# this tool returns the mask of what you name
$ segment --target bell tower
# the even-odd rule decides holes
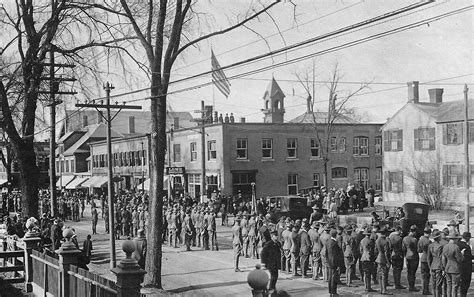
[[[264,107],[262,111],[264,115],[264,123],[283,123],[285,110],[284,109],[284,101],[285,95],[274,78],[273,77],[265,92],[263,97],[264,103]]]

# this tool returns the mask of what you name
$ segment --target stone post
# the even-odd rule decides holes
[[[261,265],[257,263],[256,268],[256,269],[248,273],[247,281],[249,285],[252,289],[252,296],[255,297],[263,297],[268,296],[267,291],[266,293],[267,286],[269,279],[269,277],[267,273],[261,269]]]
[[[77,265],[78,263],[78,257],[82,251],[76,249],[75,245],[71,242],[71,238],[74,233],[71,229],[65,229],[62,234],[65,239],[66,237],[66,242],[63,243],[59,249],[55,251],[59,256],[59,265],[61,273],[61,289],[60,296],[69,296],[74,295],[69,292],[70,288],[69,287],[70,283],[69,279],[70,277],[68,273],[70,264]]]
[[[127,239],[122,245],[122,250],[126,253],[126,258],[119,263],[116,268],[110,269],[117,277],[117,285],[118,297],[140,297],[141,284],[146,273],[147,272],[139,267],[138,262],[131,257],[135,249],[135,245],[133,241]]]
[[[24,274],[25,280],[25,292],[32,292],[33,288],[32,289],[33,275],[33,270],[31,254],[33,249],[37,248],[39,243],[41,240],[38,233],[37,233],[32,229],[35,227],[35,223],[33,220],[29,219],[26,224],[27,231],[22,239],[21,239],[24,243],[24,256],[25,276]]]

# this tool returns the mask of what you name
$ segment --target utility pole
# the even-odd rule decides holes
[[[51,108],[50,113],[51,130],[50,131],[50,145],[49,168],[50,172],[49,176],[50,180],[50,190],[51,216],[55,218],[58,214],[56,188],[56,157],[55,153],[56,147],[56,105],[61,104],[63,100],[55,100],[55,94],[67,94],[72,95],[78,93],[73,91],[59,91],[59,83],[65,81],[75,81],[75,78],[70,78],[56,77],[55,72],[55,68],[73,68],[76,66],[72,64],[56,64],[54,60],[54,45],[51,45],[50,52],[50,59],[49,63],[43,63],[42,66],[49,66],[49,77],[41,77],[41,80],[49,81],[49,91],[39,91],[40,94],[50,94],[50,102],[45,105]],[[54,10],[54,2],[53,0],[52,5]]]
[[[122,109],[141,109],[141,106],[126,106],[124,101],[124,105],[118,105],[117,101],[115,105],[110,105],[110,91],[115,88],[108,82],[103,86],[106,93],[106,104],[94,104],[94,100],[92,104],[76,104],[75,107],[88,107],[95,108],[105,120],[107,124],[107,156],[108,178],[108,203],[110,239],[110,267],[115,269],[116,265],[115,239],[114,208],[113,169],[112,160],[111,131],[111,125],[112,121]],[[119,109],[112,118],[111,116],[111,109]],[[99,109],[106,109],[106,114],[105,118]]]
[[[142,191],[144,194],[144,181],[145,183],[144,174],[144,152],[145,154],[143,143],[143,139],[141,142],[141,155],[142,153],[141,162],[142,178]]]
[[[469,133],[468,128],[469,130],[468,105],[468,88],[466,83],[464,89],[464,112],[465,110],[464,117],[464,135],[465,165],[465,182],[466,196],[465,219],[466,231],[469,232],[470,226],[470,218],[469,220],[470,212],[470,195],[469,191],[470,181],[470,175],[469,152]]]
[[[206,154],[206,148],[205,129],[205,125],[207,120],[206,116],[206,112],[205,108],[204,101],[201,101],[201,110],[196,110],[193,112],[197,113],[201,113],[201,118],[195,119],[193,121],[199,122],[200,127],[201,139],[201,186],[200,184],[201,190],[201,197],[200,202],[204,202],[206,182],[206,162],[205,158]]]

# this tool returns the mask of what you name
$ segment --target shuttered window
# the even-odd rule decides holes
[[[395,130],[388,130],[383,132],[384,151],[402,151],[403,149],[403,130],[399,129]]]
[[[462,165],[443,165],[443,186],[448,187],[456,188],[463,187],[464,176],[463,167]]]
[[[427,150],[434,150],[435,148],[435,128],[416,128],[418,129],[414,129],[414,148],[416,151]]]
[[[443,129],[443,144],[448,145],[456,145],[464,143],[462,138],[463,133],[463,123],[448,123],[442,125]]]
[[[403,171],[399,171],[395,172],[385,171],[384,174],[384,187],[386,192],[400,193],[403,192]]]

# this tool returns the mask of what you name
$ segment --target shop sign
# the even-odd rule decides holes
[[[169,175],[184,175],[185,173],[185,167],[167,167],[166,170],[166,174]]]

